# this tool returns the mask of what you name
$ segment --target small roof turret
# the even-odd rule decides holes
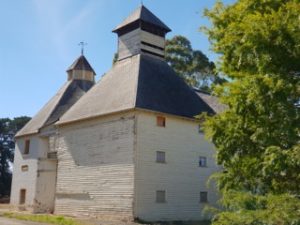
[[[138,8],[120,24],[112,31],[119,34],[124,32],[124,30],[127,30],[130,26],[134,26],[135,24],[139,26],[142,25],[138,22],[143,22],[149,25],[153,25],[156,28],[160,30],[165,34],[171,31],[171,29],[167,26],[149,10],[143,5],[142,5]]]
[[[68,76],[68,80],[88,80],[94,82],[95,80],[94,78],[96,74],[95,72],[83,54],[78,58],[73,62],[73,63],[67,70]]]
[[[67,70],[67,72],[68,72],[72,70],[83,70],[93,72],[95,74],[96,74],[95,72],[87,60],[84,55],[81,55],[80,57],[76,59],[73,63]]]

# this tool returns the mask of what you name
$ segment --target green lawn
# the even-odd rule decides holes
[[[12,218],[21,220],[38,222],[45,223],[60,225],[83,225],[83,224],[75,220],[75,219],[62,216],[48,215],[36,215],[28,214],[16,213],[6,212],[8,213],[3,213],[2,217]]]

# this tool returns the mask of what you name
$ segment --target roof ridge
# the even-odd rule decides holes
[[[118,33],[118,30],[120,30],[125,27],[139,20],[143,21],[159,28],[168,32],[172,30],[163,22],[153,13],[146,7],[143,5],[142,5],[137,8],[118,25],[112,31]]]

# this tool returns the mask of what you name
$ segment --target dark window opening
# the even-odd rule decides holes
[[[199,167],[207,167],[207,158],[205,157],[200,156],[199,159]]]
[[[28,171],[28,167],[29,169],[28,165],[22,165],[21,168],[22,171],[24,172]]]
[[[156,154],[156,162],[161,163],[165,163],[166,161],[165,156],[165,152],[161,151],[157,151]]]
[[[166,118],[161,116],[157,116],[157,126],[161,127],[165,127],[166,125]]]
[[[20,192],[20,199],[19,204],[25,204],[26,198],[26,189],[21,189]]]
[[[29,154],[30,146],[30,140],[28,139],[26,140],[25,141],[24,154]]]
[[[157,192],[156,190],[156,202],[159,203],[165,203],[166,201],[166,191],[162,190],[158,190]]]
[[[200,203],[207,203],[208,201],[208,193],[206,192],[200,192]]]
[[[153,48],[158,49],[163,51],[165,49],[163,48],[152,44],[142,41],[140,42],[145,45]]]

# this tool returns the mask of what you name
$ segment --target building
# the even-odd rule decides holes
[[[164,59],[165,34],[171,30],[144,6],[141,6],[112,31],[118,35],[118,59],[111,69],[94,85],[94,77],[95,73],[83,55],[68,70],[68,81],[32,120],[16,135],[16,151],[12,190],[11,204],[37,212],[52,212],[59,214],[89,216],[110,215],[110,214],[150,221],[165,220],[199,220],[204,218],[200,211],[207,203],[214,204],[218,198],[215,190],[207,185],[208,177],[218,169],[213,157],[213,146],[205,140],[199,128],[199,121],[194,117],[203,112],[211,114],[216,113],[209,105],[209,97],[204,101],[199,93],[187,86],[181,78],[177,76]]]

